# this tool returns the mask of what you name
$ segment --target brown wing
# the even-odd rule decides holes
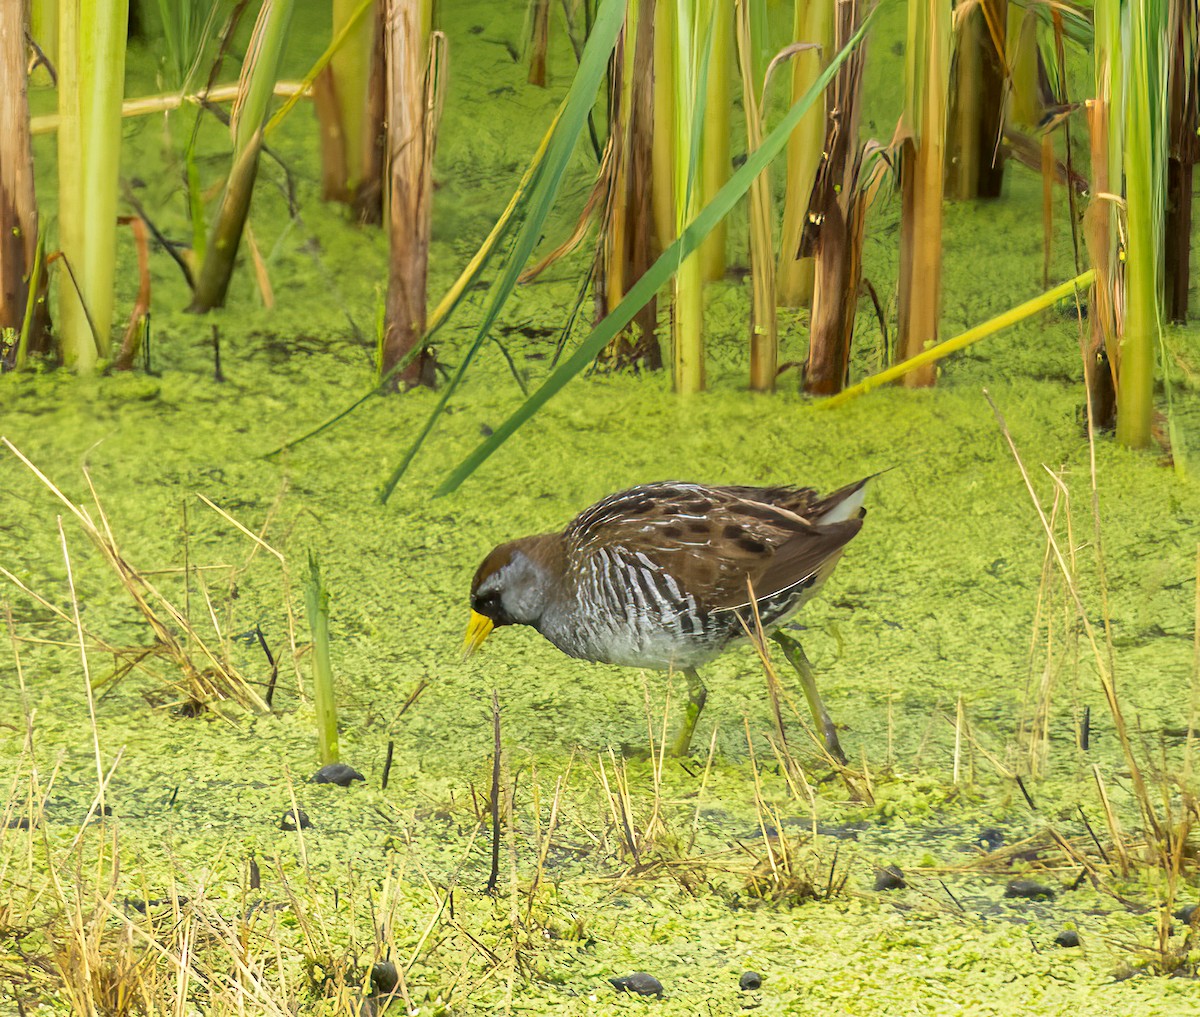
[[[656,568],[670,575],[704,613],[732,609],[748,604],[747,578],[760,600],[804,582],[833,561],[862,525],[858,518],[830,524],[814,524],[808,517],[814,509],[827,510],[837,496],[858,488],[858,484],[821,500],[812,489],[789,488],[717,487],[677,482],[667,482],[640,486],[614,494],[581,513],[564,533],[568,562],[579,563],[602,548],[643,556]]]

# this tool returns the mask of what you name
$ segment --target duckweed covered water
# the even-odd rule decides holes
[[[276,142],[295,177],[301,217],[290,221],[268,168],[252,218],[272,273],[278,307],[261,309],[249,270],[238,272],[228,309],[203,320],[171,311],[186,299],[172,263],[156,254],[153,373],[81,381],[49,373],[0,378],[0,430],[76,502],[87,503],[86,466],[122,552],[254,681],[267,680],[256,625],[280,663],[273,713],[184,716],[162,659],[96,692],[96,735],[112,816],[83,832],[82,857],[120,852],[115,904],[182,895],[217,928],[241,922],[255,950],[277,956],[264,979],[299,1012],[335,1012],[328,985],[363,978],[374,959],[392,957],[419,1012],[695,1013],[1186,1014],[1197,1010],[1196,982],[1146,975],[1166,882],[1140,869],[1096,888],[1045,832],[1049,827],[1094,856],[1083,818],[1109,843],[1092,769],[1097,766],[1130,843],[1142,826],[1090,654],[1058,580],[1042,581],[1047,542],[982,387],[999,405],[1048,512],[1057,471],[1070,493],[1071,534],[1058,525],[1094,625],[1102,616],[1091,515],[1076,321],[1048,314],[957,356],[932,392],[882,391],[829,415],[812,411],[787,373],[773,399],[743,393],[748,283],[731,276],[709,296],[713,391],[683,402],[661,377],[597,374],[573,384],[454,495],[431,500],[430,490],[522,397],[498,350],[488,348],[386,509],[375,492],[433,406],[433,393],[372,400],[336,428],[274,460],[263,455],[371,386],[371,325],[385,279],[386,243],[320,204],[311,114],[300,112]],[[857,777],[851,788],[830,774],[786,705],[788,741],[810,783],[792,794],[768,742],[775,728],[762,669],[750,647],[736,648],[705,670],[710,696],[691,763],[622,761],[678,720],[683,680],[567,660],[530,630],[502,630],[469,664],[458,661],[470,574],[496,541],[564,525],[580,509],[617,488],[660,478],[833,486],[891,467],[870,489],[867,523],[823,593],[798,622]],[[1200,490],[1152,454],[1129,454],[1102,440],[1096,447],[1100,517],[1118,685],[1143,767],[1179,811],[1196,672],[1192,648]],[[10,896],[45,885],[47,866],[60,866],[68,896],[92,877],[66,863],[99,781],[75,632],[49,608],[8,587],[25,694],[12,652],[0,664],[0,756],[12,778],[12,815],[34,815],[34,831],[0,830]],[[453,64],[439,159],[432,289],[438,293],[474,250],[506,199],[571,73],[569,48],[557,45],[554,89],[531,90],[503,44],[518,43],[519,15],[484,4],[445,11]],[[1039,181],[1014,165],[999,203],[947,207],[946,335],[1034,294],[1040,286]],[[0,563],[57,609],[72,610],[53,497],[7,452],[0,460]],[[306,551],[317,550],[330,593],[343,759],[368,777],[350,789],[305,784],[317,764],[301,581]],[[582,266],[576,259],[518,293],[496,334],[531,384],[545,375]],[[117,648],[147,647],[152,637],[125,593],[68,517],[64,525],[83,626]],[[66,1009],[54,975],[20,959],[54,954],[51,893],[32,906],[22,930],[0,921],[0,994]],[[168,234],[184,235],[183,205],[158,120],[129,124],[125,163],[144,177],[147,202]],[[1197,330],[1170,332],[1175,420],[1185,436],[1197,434]],[[505,830],[496,898],[481,892],[489,874],[493,689],[501,705]],[[866,273],[882,294],[895,284],[897,201],[872,211]],[[887,18],[871,54],[873,131],[890,132],[885,86],[899,66]],[[1031,774],[1027,730],[1045,673],[1053,678],[1041,772]],[[438,338],[440,360],[455,365],[485,296],[480,291]],[[568,229],[593,167],[582,152],[549,244]],[[855,371],[880,362],[884,340],[864,301]],[[607,979],[643,970],[664,983],[663,1000],[617,994]],[[1059,890],[1053,902],[1004,899],[1005,882],[1023,872]],[[202,493],[284,555],[286,567],[202,504]],[[873,892],[876,866],[901,866],[907,889]],[[323,46],[311,27],[290,58],[298,74]],[[786,360],[802,359],[804,327],[785,314]],[[153,89],[149,55],[132,60],[130,92]],[[1186,860],[1175,905],[1197,901],[1195,863]],[[1055,281],[1073,273],[1063,227],[1055,246]],[[219,326],[225,383],[212,378],[211,325]],[[299,804],[313,828],[281,832],[279,818]],[[1030,645],[1035,616],[1053,628],[1052,650]],[[135,287],[132,251],[121,250],[125,307]],[[89,654],[94,682],[113,670],[112,656]],[[1082,949],[1056,948],[1056,933],[1077,926]],[[954,752],[959,698],[971,733]],[[738,990],[745,969],[764,974],[759,991]],[[608,798],[626,775],[629,815]],[[210,129],[211,175],[219,173],[220,132]],[[1077,747],[1083,711],[1090,712],[1090,749]],[[35,767],[44,809],[27,800]],[[388,786],[380,787],[389,742],[395,745]],[[557,827],[544,841],[557,788]]]

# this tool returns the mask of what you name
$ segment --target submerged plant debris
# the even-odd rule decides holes
[[[814,413],[786,372],[773,399],[744,393],[749,284],[736,272],[710,289],[711,391],[680,401],[661,376],[596,373],[571,385],[453,495],[432,500],[430,490],[523,399],[506,360],[494,346],[480,358],[386,509],[376,492],[436,401],[428,390],[371,400],[335,428],[273,459],[264,455],[372,387],[374,315],[386,274],[386,238],[321,205],[310,118],[298,114],[273,143],[296,178],[299,218],[265,167],[251,216],[278,305],[261,309],[250,271],[235,274],[228,307],[204,320],[182,313],[187,289],[170,260],[156,256],[151,372],[85,379],[46,373],[0,377],[0,431],[76,504],[101,504],[116,547],[262,695],[274,688],[269,713],[227,700],[196,711],[129,594],[70,517],[16,456],[0,454],[0,565],[15,577],[0,594],[9,646],[0,661],[0,759],[7,777],[0,835],[0,1011],[69,1012],[84,978],[141,984],[151,1011],[184,981],[196,1011],[388,1013],[655,1013],[1193,1014],[1198,1006],[1196,931],[1170,913],[1200,900],[1200,875],[1189,852],[1173,882],[1155,864],[1093,660],[1039,519],[982,389],[1002,410],[1095,627],[1109,617],[1117,687],[1145,777],[1177,824],[1193,814],[1196,585],[1200,484],[1156,457],[1095,443],[1103,574],[1097,562],[1075,308],[1035,318],[948,361],[935,391],[882,390],[829,414]],[[867,522],[822,594],[797,620],[850,764],[839,775],[807,734],[803,697],[783,666],[785,746],[780,743],[761,662],[746,644],[705,669],[710,696],[690,761],[655,756],[686,702],[684,678],[570,661],[527,628],[502,630],[468,663],[459,660],[471,573],[496,542],[565,525],[580,508],[621,487],[659,479],[833,487],[887,467],[869,491]],[[431,294],[448,285],[498,216],[570,77],[570,48],[552,48],[548,90],[526,88],[511,5],[447,4],[451,68],[437,167]],[[944,328],[949,335],[1037,292],[1041,270],[1040,181],[1014,165],[998,202],[947,206]],[[302,591],[307,552],[319,552],[328,593],[342,760],[366,778],[346,788],[307,782],[318,762]],[[583,258],[520,288],[495,334],[526,381],[545,377]],[[1200,329],[1167,332],[1177,434],[1200,435]],[[894,288],[897,197],[871,211],[864,272],[881,294]],[[881,41],[867,63],[867,129],[889,124],[900,59]],[[177,158],[160,119],[127,124],[124,164]],[[169,235],[186,233],[186,212],[165,171],[141,198]],[[454,366],[484,298],[478,292],[436,338],[438,361]],[[498,892],[483,892],[492,872],[493,690],[501,707]],[[863,301],[853,371],[863,374],[887,359],[877,321]],[[595,162],[581,150],[550,245],[569,231]],[[1075,275],[1063,198],[1053,269],[1058,280]],[[132,246],[120,250],[118,306],[129,307],[137,284]],[[129,94],[155,89],[150,51],[131,56]],[[302,73],[325,43],[303,27],[287,73]],[[662,998],[614,989],[631,971],[653,975]],[[784,361],[801,359],[805,328],[786,319]],[[212,324],[219,328],[223,382],[212,371]],[[900,886],[876,890],[877,871],[902,870]],[[898,8],[880,17],[881,39],[895,36]],[[180,113],[166,130],[182,137],[191,125]],[[1017,880],[1050,892],[1011,894]],[[200,145],[220,143],[211,121]],[[1060,949],[1067,928],[1082,948]]]

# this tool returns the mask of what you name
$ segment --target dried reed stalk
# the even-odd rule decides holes
[[[653,216],[654,74],[655,20],[656,0],[629,0],[629,11],[613,61],[610,124],[608,193],[602,230],[603,287],[597,287],[596,318],[601,320],[617,306],[630,287],[641,277],[659,253]],[[663,367],[661,348],[656,337],[657,301],[653,296],[635,317],[633,330],[621,333],[607,347],[603,357],[618,366],[642,365],[655,371]]]
[[[426,329],[426,288],[432,200],[432,166],[443,94],[442,74],[446,57],[445,36],[430,31],[430,0],[387,0],[387,15],[384,28],[388,90],[388,219],[390,242],[389,273],[380,369],[394,387],[434,384],[434,360],[429,350],[419,347]]]
[[[46,282],[44,272],[34,279],[38,239],[38,219],[35,194],[27,89],[24,3],[12,2],[0,5],[0,138],[4,139],[3,153],[0,157],[0,361],[12,366],[27,352],[40,352],[46,348],[47,306],[44,298]],[[35,316],[29,327],[24,326],[27,306],[33,306]],[[15,337],[27,331],[24,343]]]

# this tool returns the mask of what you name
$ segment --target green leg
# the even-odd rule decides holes
[[[803,690],[818,731],[822,733],[825,747],[831,756],[843,766],[848,762],[841,747],[835,727],[821,699],[810,664],[798,640],[777,631],[772,634],[772,638],[783,650],[785,655],[800,677]]]
[[[707,697],[706,687],[695,669],[684,669],[688,682],[689,698],[684,721],[678,736],[670,754],[681,757],[688,755],[693,734]]]

